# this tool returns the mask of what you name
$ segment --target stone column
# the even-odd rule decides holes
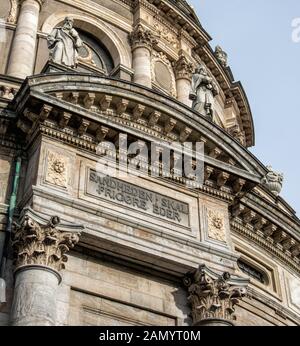
[[[176,84],[177,90],[177,99],[181,102],[185,104],[190,107],[192,106],[192,102],[189,98],[189,97],[191,90],[191,82],[193,70],[193,64],[189,62],[188,62],[187,58],[183,55],[181,55],[175,65]]]
[[[45,0],[21,0],[21,7],[18,21],[11,52],[7,74],[11,76],[23,79],[33,74],[34,65],[36,48],[37,32],[38,28],[39,14],[42,4]]]
[[[59,217],[52,217],[49,222],[30,209],[26,209],[23,213],[19,224],[15,226],[13,237],[13,246],[15,258],[15,284],[13,302],[11,313],[11,324],[14,326],[54,326],[56,322],[56,292],[61,279],[60,270],[64,268],[64,264],[67,260],[66,254],[79,240],[80,231],[84,228],[80,226],[69,225],[61,223]]]
[[[141,24],[138,24],[130,37],[131,42],[132,46],[133,62],[134,76],[134,82],[139,84],[150,88],[152,87],[151,68],[151,54],[153,45],[157,43],[157,41],[155,37],[150,30],[146,30]]]
[[[189,295],[188,300],[191,306],[192,312],[193,326],[234,326],[234,319],[236,319],[234,306],[246,295],[247,291],[248,280],[236,278],[232,279],[229,273],[226,272],[221,275],[216,274],[204,265],[200,265],[198,270],[188,274],[184,279],[184,283],[188,288]]]

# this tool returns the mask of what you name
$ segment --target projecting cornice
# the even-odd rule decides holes
[[[109,121],[117,122],[125,124],[136,131],[141,130],[162,140],[177,141],[182,139],[192,141],[203,141],[206,147],[206,162],[214,168],[223,167],[230,174],[237,173],[241,178],[258,183],[265,174],[265,168],[243,147],[229,136],[225,131],[215,124],[194,112],[188,107],[170,97],[164,96],[150,89],[134,85],[128,82],[120,81],[102,77],[93,77],[89,75],[52,73],[53,74],[30,77],[27,84],[23,86],[13,102],[17,112],[22,113],[26,95],[37,97],[46,102],[63,105],[69,108],[70,113],[75,112],[81,113],[85,118],[89,114],[90,120],[99,119],[99,111],[103,113],[116,112],[117,117],[108,117]],[[176,121],[170,132],[166,130],[170,127],[166,125],[173,117]],[[157,119],[157,124],[153,123],[155,116],[161,114]],[[95,98],[92,102],[88,102],[88,97]],[[143,112],[138,112],[142,109],[138,105],[145,106]],[[132,113],[132,119],[125,119]],[[79,85],[81,92],[77,92]],[[68,91],[65,90],[68,84]]]

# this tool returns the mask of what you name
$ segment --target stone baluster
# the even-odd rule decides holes
[[[130,36],[130,39],[132,47],[133,60],[134,78],[134,82],[147,87],[152,87],[151,69],[151,56],[153,45],[157,43],[157,41],[155,37],[151,31],[146,29],[139,23],[135,28],[133,32]]]
[[[21,7],[18,22],[12,46],[12,49],[7,74],[11,76],[23,79],[33,74],[35,57],[36,46],[39,15],[44,0],[21,0]]]
[[[11,324],[14,326],[52,326],[56,324],[56,292],[61,279],[60,270],[64,268],[64,264],[67,260],[66,254],[79,240],[80,231],[84,228],[80,226],[61,224],[59,217],[52,217],[49,222],[43,218],[32,210],[28,208],[23,213],[19,224],[15,224],[15,229],[13,235],[13,246],[15,258],[15,284],[13,302],[11,313]]]

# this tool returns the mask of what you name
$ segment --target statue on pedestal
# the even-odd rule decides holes
[[[200,65],[196,70],[192,78],[192,89],[190,94],[190,98],[193,102],[192,108],[199,113],[212,119],[213,115],[213,110],[214,98],[219,92],[217,86],[214,82],[212,78],[208,74],[206,69],[204,66]]]
[[[78,52],[78,48],[82,47],[83,43],[77,31],[73,27],[74,20],[66,16],[62,27],[58,27],[54,29],[47,39],[48,43],[48,47],[50,51],[50,61],[59,64],[67,66],[67,67],[76,68],[77,64]]]

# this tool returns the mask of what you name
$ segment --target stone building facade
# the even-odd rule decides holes
[[[210,325],[300,325],[300,222],[293,210],[280,196],[283,177],[257,160],[248,150],[255,142],[253,121],[247,97],[241,83],[235,81],[227,60],[227,54],[218,46],[214,52],[209,43],[211,39],[186,1],[179,0],[2,0],[0,4],[0,173],[0,325],[152,325],[173,326]],[[182,153],[171,150],[171,166],[168,170],[162,162],[148,160],[152,142],[166,148],[172,143],[200,143],[203,150],[203,184],[197,184],[191,176],[176,174],[176,160],[182,157]],[[49,59],[49,39],[54,29],[62,28],[66,16],[70,19],[82,42],[76,49],[75,67]],[[105,176],[104,168],[112,167],[117,162],[119,176]],[[139,166],[139,174],[125,174],[129,167]],[[127,148],[136,143],[139,151],[128,154]],[[103,156],[107,159],[105,167],[98,162]],[[195,162],[196,151],[192,149],[190,158]],[[207,85],[214,85],[210,102],[207,97],[212,88]],[[52,45],[62,44],[60,39],[53,39]],[[191,92],[193,85],[196,91],[192,102]],[[209,80],[206,84],[196,84],[200,80]],[[197,100],[205,104],[197,109]]]

